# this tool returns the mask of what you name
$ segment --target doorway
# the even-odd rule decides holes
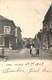
[[[5,47],[8,48],[9,48],[9,38],[7,37],[5,37]]]

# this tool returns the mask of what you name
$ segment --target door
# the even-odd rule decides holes
[[[5,37],[5,47],[8,48],[9,48],[9,38],[7,37]]]

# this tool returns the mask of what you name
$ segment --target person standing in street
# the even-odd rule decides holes
[[[30,55],[32,55],[32,44],[30,47]]]
[[[36,56],[39,56],[39,48],[37,48],[36,51]]]
[[[39,45],[39,39],[37,39],[36,51],[36,56],[39,56],[39,49],[40,45],[39,47],[40,43]]]

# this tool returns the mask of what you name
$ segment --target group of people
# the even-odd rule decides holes
[[[30,55],[34,56],[33,55],[33,52],[32,51],[33,47],[31,45],[30,47]],[[39,56],[39,48],[36,48],[36,56]]]

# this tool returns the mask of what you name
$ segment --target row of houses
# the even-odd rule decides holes
[[[21,30],[19,26],[16,26],[14,22],[12,21],[14,20],[10,20],[0,15],[0,47],[4,47],[3,46],[6,48],[15,49],[22,47],[22,39]]]
[[[40,29],[40,33],[39,31],[37,35],[36,33],[34,40],[33,38],[35,48],[36,47],[43,48],[47,49],[52,47],[52,3],[46,14],[44,17],[43,23],[43,27],[41,31]]]
[[[33,38],[29,38],[31,37],[27,38],[23,38],[23,47],[26,48],[24,47],[30,48],[30,46],[31,46],[33,42]]]

